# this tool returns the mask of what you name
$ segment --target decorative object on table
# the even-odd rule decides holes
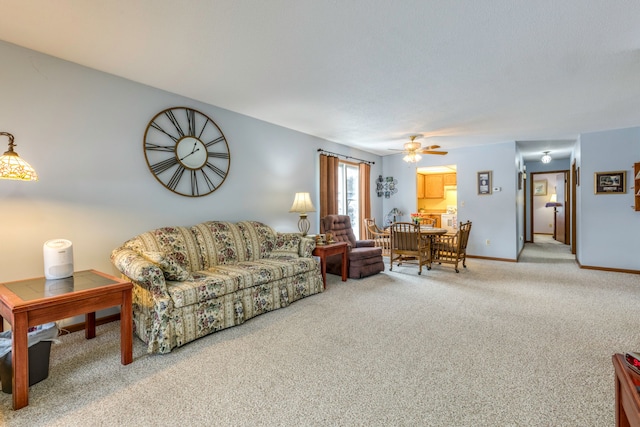
[[[410,215],[412,222],[416,224],[420,224],[421,214],[419,213],[411,213]]]
[[[326,244],[326,235],[324,234],[317,234],[315,238],[316,240],[316,246],[322,246]]]
[[[398,188],[397,187],[398,181],[392,177],[383,178],[380,174],[376,182],[376,191],[378,198],[383,196],[386,198],[390,198],[390,196],[398,192]]]
[[[626,352],[625,355],[625,361],[628,367],[632,370],[637,374],[640,375],[640,353],[634,352]]]
[[[396,222],[401,219],[401,218],[404,214],[399,209],[395,208],[393,208],[385,217],[384,219],[383,228],[387,228],[388,227],[394,222]]]
[[[289,212],[292,213],[299,213],[300,217],[298,224],[298,228],[304,237],[309,230],[310,224],[307,218],[307,212],[315,212],[316,210],[311,201],[309,192],[302,192],[300,193],[296,193],[295,195],[293,204]]]
[[[594,174],[595,194],[622,194],[626,193],[626,171],[614,171],[612,172],[597,172]]]
[[[541,162],[545,164],[551,163],[552,157],[549,155],[550,151],[545,151],[544,150],[543,155],[541,158]]]
[[[331,232],[327,232],[326,235],[326,242],[327,244],[331,244],[335,243],[334,237],[332,233]]]
[[[492,191],[492,171],[482,171],[477,173],[477,191],[479,195],[491,195]]]
[[[546,196],[547,194],[547,181],[546,179],[544,180],[538,180],[534,181],[533,191],[533,195],[536,196]]]
[[[43,246],[44,270],[45,279],[61,279],[73,276],[74,269],[73,260],[73,246],[71,241],[64,239],[53,239],[45,242]]]
[[[9,140],[8,149],[0,158],[0,179],[5,179],[29,181],[38,181],[38,176],[34,169],[25,161],[19,157],[18,153],[14,151],[15,144],[13,135],[7,132],[0,132],[0,136],[7,136]]]
[[[421,135],[412,135],[409,142],[405,143],[402,150],[392,149],[390,150],[397,151],[402,151],[405,155],[403,158],[404,161],[408,163],[416,163],[422,159],[421,154],[436,155],[445,155],[448,153],[444,151],[433,151],[441,146],[437,145],[433,145],[422,148],[420,142],[414,140],[418,138],[423,136]]]
[[[226,138],[213,120],[199,111],[185,107],[173,107],[160,112],[148,123],[144,136],[144,152],[146,161],[151,172],[158,181],[168,189],[177,194],[190,197],[198,197],[207,195],[218,189],[223,183],[228,175],[230,164],[230,153]]]

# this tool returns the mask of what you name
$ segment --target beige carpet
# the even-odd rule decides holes
[[[639,349],[640,276],[579,269],[571,258],[541,262],[536,254],[555,259],[535,244],[527,244],[519,264],[471,259],[458,275],[450,266],[435,267],[418,277],[416,267],[404,266],[367,279],[344,282],[330,274],[327,291],[251,320],[242,326],[219,332],[162,356],[149,356],[136,338],[133,364],[123,367],[119,362],[118,323],[98,327],[98,337],[86,342],[82,332],[63,336],[60,344],[52,346],[50,378],[30,388],[30,406],[13,412],[10,395],[0,393],[0,420],[10,426],[131,426],[135,425],[162,426],[326,426],[608,426],[614,423],[614,377],[611,354]],[[564,256],[569,248],[562,244],[558,249]]]

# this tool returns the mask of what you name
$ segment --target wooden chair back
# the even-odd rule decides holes
[[[367,240],[373,240],[376,247],[380,247],[382,250],[382,256],[390,256],[390,236],[389,232],[384,231],[377,227],[374,217],[365,219]]]
[[[447,235],[437,236],[434,241],[433,250],[434,255],[433,262],[440,264],[445,263],[453,264],[457,273],[459,272],[458,265],[461,261],[464,268],[466,268],[466,250],[472,223],[469,221],[460,224],[457,233],[454,235]]]
[[[429,218],[421,217],[419,223],[421,224],[419,225],[424,225],[431,226],[435,227],[436,223],[436,219],[434,218]]]
[[[391,225],[390,272],[395,261],[399,267],[404,262],[417,263],[419,270],[418,274],[421,274],[423,265],[427,265],[427,269],[431,269],[431,239],[425,236],[420,233],[420,225],[406,222],[396,222]]]

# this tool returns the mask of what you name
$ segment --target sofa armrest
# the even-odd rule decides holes
[[[299,256],[302,257],[306,258],[310,258],[312,257],[312,253],[316,246],[316,240],[313,238],[305,236],[303,236],[301,240]]]
[[[134,250],[126,247],[120,247],[112,251],[111,256],[111,261],[116,268],[125,276],[130,280],[140,286],[152,293],[156,297],[164,297],[168,296],[168,292],[164,275],[159,266],[148,260]]]
[[[360,240],[356,241],[356,248],[361,247],[374,247],[375,245],[375,241],[373,240]]]

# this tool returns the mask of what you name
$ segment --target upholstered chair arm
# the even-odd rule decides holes
[[[360,240],[356,241],[356,247],[375,247],[375,241],[373,240]]]

